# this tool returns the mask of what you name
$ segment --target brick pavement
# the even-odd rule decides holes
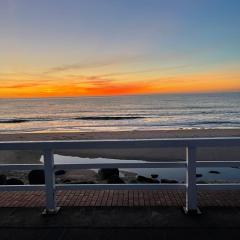
[[[185,192],[181,191],[157,190],[76,190],[72,191],[57,191],[57,202],[58,206],[172,206],[179,207],[184,206],[185,200]],[[45,196],[44,192],[37,191],[35,192],[0,192],[0,207],[44,207],[45,203]],[[202,191],[198,192],[198,205],[204,207],[212,206],[233,207],[240,207],[240,190],[229,190],[227,191]]]

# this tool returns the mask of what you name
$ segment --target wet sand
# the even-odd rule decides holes
[[[104,132],[59,132],[25,133],[4,134],[0,134],[0,141],[32,141],[55,140],[73,140],[94,139],[128,139],[128,138],[132,139],[137,138],[141,139],[146,138],[173,138],[206,137],[240,137],[240,129],[191,129],[187,130],[183,129],[181,130],[163,130],[141,131],[126,131]]]
[[[33,133],[11,134],[0,134],[0,141],[33,141],[56,140],[60,140],[109,139],[139,139],[162,138],[182,138],[217,137],[240,137],[240,129],[213,129],[209,130],[203,129],[193,129],[189,130],[169,130],[147,131],[132,131],[110,132],[94,132],[84,133],[80,132],[50,133]],[[140,149],[103,149],[63,150],[55,150],[55,153],[68,156],[74,156],[94,158],[99,157],[118,159],[140,160],[157,161],[185,160],[185,149],[181,148],[161,148],[157,149],[145,148]],[[240,159],[240,147],[220,147],[218,148],[198,148],[197,153],[197,160],[208,161],[220,160],[223,161],[232,161]],[[38,163],[41,155],[39,152],[35,153],[31,151],[26,152],[20,151],[2,151],[0,157],[0,163]]]

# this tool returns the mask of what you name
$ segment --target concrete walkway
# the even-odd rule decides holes
[[[110,239],[118,240],[129,239],[192,239],[196,240],[201,239],[239,239],[240,227],[240,208],[210,207],[202,208],[203,214],[199,216],[187,216],[183,214],[180,208],[172,207],[81,207],[77,208],[67,207],[61,210],[58,215],[41,217],[39,208],[0,208],[0,240],[21,239],[29,239],[40,240],[49,239],[53,240],[72,239],[101,239],[105,240]]]
[[[29,239],[40,240],[49,239],[53,240],[72,239],[99,239],[104,240],[113,239],[115,240],[122,239],[189,239],[193,240],[204,239],[238,239],[240,234],[240,191],[223,191],[199,192],[198,200],[203,214],[199,216],[188,216],[184,215],[181,207],[184,205],[184,193],[177,191],[90,191],[62,191],[57,194],[58,205],[63,206],[58,214],[53,216],[42,216],[41,213],[45,201],[43,192],[4,192],[0,193],[0,240],[22,239],[26,240]]]

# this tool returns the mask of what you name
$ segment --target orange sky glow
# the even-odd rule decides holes
[[[0,96],[2,98],[20,98],[43,97],[59,97],[82,96],[118,95],[137,94],[174,93],[220,92],[229,91],[240,91],[240,73],[236,72],[205,72],[203,73],[198,73],[171,75],[172,74],[160,76],[152,74],[148,78],[139,74],[136,76],[127,75],[123,77],[121,75],[113,77],[91,76],[73,75],[52,76],[41,80],[43,76],[25,75],[6,75],[1,77]]]

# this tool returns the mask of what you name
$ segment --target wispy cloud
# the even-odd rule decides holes
[[[123,72],[117,72],[106,74],[100,75],[100,77],[110,77],[114,76],[129,75],[143,73],[147,73],[159,71],[165,71],[163,72],[167,71],[180,69],[189,67],[191,65],[181,65],[177,66],[167,67],[162,67],[149,69],[133,71]]]
[[[14,84],[4,84],[3,86],[3,83],[0,87],[0,89],[13,89],[28,88],[40,86],[43,84],[41,83],[31,83],[27,82],[29,83]]]
[[[81,62],[70,64],[64,64],[60,66],[53,67],[48,70],[45,72],[43,73],[46,74],[60,72],[78,69],[78,70],[91,69],[104,67],[113,65],[118,64],[123,64],[138,60],[138,61],[141,59],[140,56],[128,56],[124,55],[126,56],[118,56],[100,59],[101,60],[92,61],[86,60],[85,62]]]

